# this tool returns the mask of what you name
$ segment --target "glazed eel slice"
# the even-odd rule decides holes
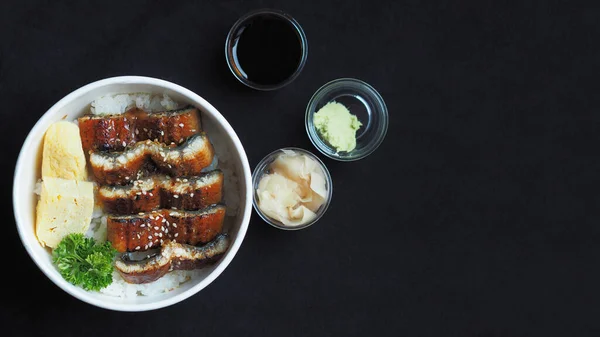
[[[214,150],[205,133],[199,133],[191,137],[184,143],[179,146],[172,147],[161,143],[150,141],[138,142],[132,147],[122,152],[91,152],[89,159],[90,166],[95,179],[100,185],[124,185],[138,179],[147,163],[151,161],[159,171],[171,176],[195,176],[200,174],[203,169],[211,164],[214,156]]]
[[[134,145],[137,141],[152,140],[167,144],[180,144],[188,138],[201,131],[201,118],[198,109],[191,107],[187,107],[183,109],[154,113],[150,113],[134,108],[120,115],[110,115],[106,116],[88,115],[78,118],[81,138],[84,152],[93,151],[123,151],[126,147]]]
[[[124,252],[145,251],[154,247],[158,247],[168,240],[193,245],[210,242],[222,230],[226,209],[224,205],[216,204],[199,211],[163,210],[141,213],[134,215],[108,215],[107,220],[107,239],[117,251]]]
[[[102,204],[105,212],[112,214],[135,214],[141,212],[145,212],[160,208],[168,209],[175,208],[181,210],[197,210],[222,201],[224,175],[221,170],[214,170],[197,176],[179,178],[167,177],[163,175],[150,177],[142,180],[136,180],[132,184],[124,186],[101,186],[98,191],[98,197]]]
[[[173,270],[187,270],[198,269],[213,263],[217,261],[227,250],[230,244],[230,240],[227,234],[220,234],[212,241],[205,245],[200,247],[178,243],[171,241],[165,243],[161,248],[159,254],[140,260],[133,260],[129,258],[129,254],[124,254],[115,261],[115,267],[122,276],[126,282],[138,284],[151,282],[156,280]]]

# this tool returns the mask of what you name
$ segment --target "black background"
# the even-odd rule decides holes
[[[600,56],[599,9],[577,4],[506,2],[466,1],[224,1],[209,1],[101,1],[3,1],[0,7],[0,95],[3,106],[0,127],[6,177],[1,183],[6,216],[3,260],[2,335],[76,335],[282,336],[599,336],[600,239],[598,130],[600,126],[598,82]],[[143,75],[165,79],[187,87],[212,103],[230,121],[245,147],[252,168],[270,151],[285,146],[301,147],[317,153],[307,138],[303,122],[305,107],[313,92],[327,81],[341,77],[361,78],[379,90],[389,107],[390,123],[387,137],[376,153],[356,163],[339,163],[322,157],[334,178],[334,197],[329,210],[319,223],[303,231],[289,232],[273,229],[253,214],[247,236],[234,260],[218,279],[198,294],[172,307],[143,313],[122,313],[97,308],[75,299],[55,286],[40,272],[21,246],[11,214],[12,173],[18,152],[30,128],[51,105],[76,88],[96,80],[117,75]],[[245,88],[231,76],[224,61],[224,41],[230,25],[246,11],[263,7],[284,8],[301,23],[309,40],[309,57],[304,71],[291,85],[274,92],[258,92]]]

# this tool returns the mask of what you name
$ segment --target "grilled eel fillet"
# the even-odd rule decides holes
[[[210,206],[202,210],[198,211],[163,210],[123,216],[109,215],[107,221],[107,240],[111,242],[115,249],[120,252],[131,251],[143,251],[160,246],[167,240],[193,245],[210,242],[222,230],[226,207],[219,204]]]
[[[98,191],[98,198],[102,203],[104,211],[110,214],[135,214],[141,212],[145,212],[160,208],[169,209],[173,208],[181,210],[197,210],[221,202],[222,198],[224,177],[221,170],[215,170],[197,176],[177,178],[168,178],[164,176],[155,176],[140,180],[136,180],[133,184],[124,186],[101,186]]]
[[[210,165],[214,156],[214,150],[205,133],[201,133],[192,136],[184,143],[177,147],[173,147],[160,143],[148,140],[137,143],[132,147],[122,152],[91,152],[89,161],[95,180],[102,185],[121,185],[129,183],[137,179],[143,167],[150,161],[162,172],[172,176],[192,176],[199,175],[202,169]]]
[[[201,119],[198,109],[191,107],[187,107],[183,109],[154,113],[150,113],[134,108],[120,115],[99,116],[93,115],[86,115],[78,119],[83,149],[85,153],[91,151],[123,151],[126,147],[131,146],[140,141],[149,140],[167,144],[180,144],[188,138],[201,131]]]
[[[225,234],[221,234],[211,242],[203,246],[199,247],[187,245],[170,241],[165,243],[161,248],[159,254],[137,261],[131,261],[126,253],[115,261],[115,267],[122,276],[126,282],[138,284],[151,282],[157,280],[171,270],[185,270],[198,269],[215,262],[225,253],[230,244],[230,238]]]

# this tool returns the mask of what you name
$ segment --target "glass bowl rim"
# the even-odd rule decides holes
[[[288,85],[296,79],[302,71],[306,63],[308,55],[308,43],[306,35],[303,29],[296,19],[295,19],[288,13],[278,9],[268,8],[263,8],[248,12],[241,16],[231,27],[226,38],[225,45],[225,49],[226,61],[229,69],[237,80],[247,86],[254,89],[264,91],[270,91],[278,89]],[[233,56],[230,46],[235,34],[242,24],[253,17],[262,14],[272,14],[285,20],[293,26],[300,39],[302,51],[302,55],[297,68],[288,78],[281,82],[271,85],[264,85],[255,83],[239,75],[235,70],[237,68]]]
[[[386,104],[379,92],[371,85],[359,79],[346,77],[332,80],[324,84],[315,91],[307,105],[305,113],[305,128],[311,142],[318,151],[330,158],[339,161],[348,162],[360,160],[372,154],[382,143],[386,136],[389,122],[389,116]],[[375,101],[377,106],[372,107],[381,118],[381,126],[377,129],[376,137],[368,142],[372,143],[371,148],[363,153],[352,156],[342,157],[337,155],[333,152],[328,151],[329,149],[319,135],[312,121],[312,116],[317,111],[313,111],[317,105],[326,94],[336,89],[345,87],[343,85],[350,85],[356,90],[371,98]]]
[[[308,227],[319,221],[321,217],[325,214],[329,207],[333,194],[333,181],[330,173],[323,161],[314,154],[307,150],[296,147],[284,147],[273,151],[263,157],[255,167],[252,173],[252,192],[253,196],[252,201],[253,206],[256,212],[263,221],[276,228],[284,230],[300,230]],[[306,224],[297,226],[285,226],[278,221],[269,217],[262,212],[258,206],[255,186],[257,186],[260,178],[271,159],[275,157],[278,153],[282,153],[283,150],[288,150],[300,152],[307,155],[318,163],[323,172],[328,185],[327,198],[324,204],[320,207],[316,218]]]

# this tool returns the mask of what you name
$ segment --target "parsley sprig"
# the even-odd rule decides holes
[[[111,284],[112,283],[113,261],[114,257],[117,252],[112,246],[110,242],[106,242],[102,244],[96,244],[94,239],[85,237],[81,233],[66,235],[52,253],[53,261],[63,278],[74,285],[78,285],[87,290],[99,290]]]

